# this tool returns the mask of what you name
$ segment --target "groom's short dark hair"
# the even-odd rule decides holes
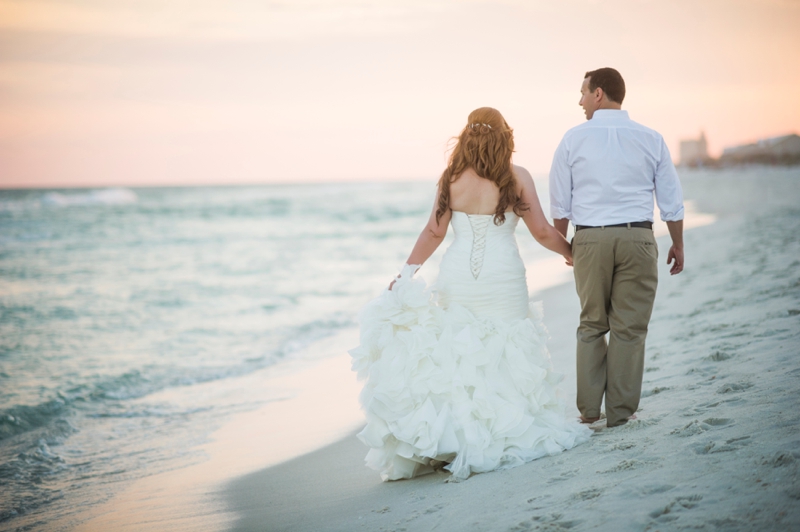
[[[601,88],[610,101],[621,104],[625,96],[625,84],[623,79],[619,72],[615,69],[606,67],[592,71],[586,72],[584,78],[590,78],[589,86],[589,90],[594,91],[597,87]]]

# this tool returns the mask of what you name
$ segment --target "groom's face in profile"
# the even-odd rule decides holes
[[[583,81],[581,88],[581,97],[579,104],[584,110],[587,120],[591,119],[595,110],[599,108],[601,97],[597,92],[602,89],[597,88],[595,91],[590,91],[590,77],[586,77]]]

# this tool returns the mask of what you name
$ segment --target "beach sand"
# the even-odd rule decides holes
[[[103,504],[88,510],[62,529],[90,531],[123,530],[348,531],[639,531],[702,530],[709,531],[800,530],[800,352],[800,169],[755,169],[682,175],[685,194],[699,212],[715,216],[694,216],[693,228],[686,232],[686,271],[670,278],[665,262],[670,240],[660,236],[660,283],[648,339],[642,401],[637,420],[610,430],[600,421],[590,442],[557,456],[544,458],[511,470],[475,475],[462,483],[447,483],[447,473],[436,473],[410,480],[385,483],[363,463],[367,449],[354,435],[364,420],[355,401],[359,388],[344,350],[357,344],[353,331],[311,347],[311,359],[265,372],[236,384],[275,395],[263,408],[240,415],[212,435],[202,450],[208,458],[192,466],[141,479]],[[565,375],[561,388],[570,415],[576,415],[574,354],[579,308],[572,281],[535,293],[533,299],[542,299],[554,368]]]
[[[800,409],[800,207],[800,170],[751,170],[735,174],[699,174],[683,181],[687,197],[695,199],[699,210],[718,214],[717,223],[686,231],[686,272],[671,278],[664,263],[669,239],[660,238],[660,284],[648,339],[643,394],[638,419],[611,430],[597,422],[594,437],[586,444],[557,456],[541,459],[512,470],[476,475],[462,483],[446,483],[447,473],[436,473],[415,479],[385,483],[362,463],[367,449],[352,435],[315,452],[234,480],[220,493],[234,531],[326,530],[410,531],[643,530],[800,530]],[[537,294],[544,301],[545,319],[552,338],[549,344],[556,368],[567,373],[563,388],[571,403],[574,392],[574,336],[579,304],[570,283]]]

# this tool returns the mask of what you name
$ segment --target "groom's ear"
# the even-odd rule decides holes
[[[595,96],[600,100],[602,100],[605,95],[605,94],[602,88],[601,87],[597,87],[594,92]]]

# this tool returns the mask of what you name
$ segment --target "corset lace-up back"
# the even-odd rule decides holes
[[[487,215],[467,215],[471,226],[473,235],[471,252],[470,257],[470,263],[472,275],[477,280],[480,274],[483,265],[485,252],[487,231],[492,217]]]

